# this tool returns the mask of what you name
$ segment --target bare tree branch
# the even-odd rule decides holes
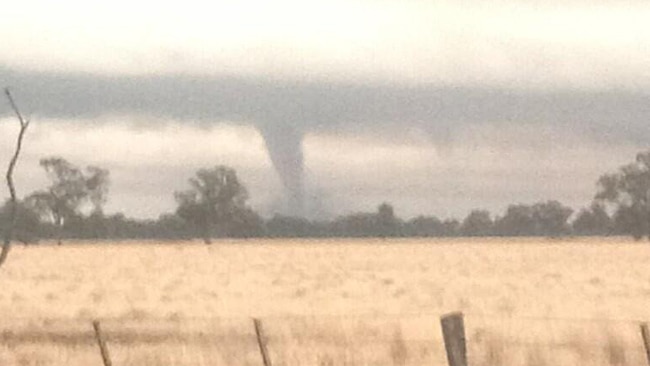
[[[5,93],[13,110],[17,117],[20,124],[20,130],[17,139],[16,147],[13,155],[10,161],[6,174],[6,179],[10,194],[10,203],[9,207],[10,211],[9,220],[9,224],[5,231],[4,239],[2,248],[0,252],[0,267],[4,264],[11,248],[11,242],[16,221],[17,211],[17,201],[15,188],[13,180],[13,174],[22,146],[24,136],[29,124],[29,120],[24,119],[13,98],[8,88],[5,88]]]

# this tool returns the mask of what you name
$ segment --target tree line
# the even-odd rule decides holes
[[[129,218],[121,213],[106,215],[103,208],[109,194],[110,172],[100,167],[90,166],[82,169],[59,157],[44,158],[39,162],[50,182],[49,187],[30,193],[14,205],[8,201],[0,210],[0,227],[4,232],[11,226],[10,209],[15,208],[16,216],[13,236],[26,244],[43,239],[54,239],[60,243],[65,239],[167,239],[172,240],[202,238],[208,244],[213,238],[282,237],[443,237],[466,236],[530,236],[559,237],[569,235],[605,236],[610,235],[631,235],[636,238],[650,237],[650,151],[638,154],[636,160],[615,172],[605,174],[597,181],[597,191],[590,206],[577,212],[557,201],[552,200],[530,204],[512,204],[500,215],[495,216],[486,210],[473,210],[463,219],[443,219],[433,216],[420,216],[407,220],[397,217],[390,203],[381,203],[374,212],[361,212],[344,215],[331,220],[309,220],[305,218],[279,215],[264,219],[247,205],[249,193],[233,168],[221,165],[197,171],[188,181],[188,189],[173,193],[178,207],[174,212],[164,214],[154,220],[140,220]]]

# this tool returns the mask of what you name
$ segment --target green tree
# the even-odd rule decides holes
[[[519,236],[534,235],[535,229],[535,222],[533,218],[533,210],[531,206],[520,204],[516,204],[508,207],[504,216],[496,220],[495,226],[496,234],[504,236]]]
[[[240,217],[241,211],[246,209],[246,203],[248,196],[246,188],[239,180],[234,169],[222,165],[209,169],[198,170],[195,176],[189,179],[190,189],[185,191],[176,192],[175,197],[178,204],[177,215],[199,230],[206,244],[211,243],[211,238],[216,234],[222,236],[227,235],[235,220]]]
[[[315,231],[314,226],[310,221],[302,217],[294,217],[275,214],[271,219],[266,222],[266,235],[273,237],[309,237],[313,235]]]
[[[446,237],[451,237],[458,236],[460,231],[460,226],[461,226],[460,222],[456,219],[452,218],[448,219],[446,219],[442,222],[441,231],[441,236]]]
[[[535,223],[535,229],[534,234],[552,237],[557,237],[568,234],[571,230],[568,221],[569,218],[573,212],[573,209],[563,205],[557,201],[552,200],[546,202],[538,203],[532,206],[533,215],[532,217]]]
[[[437,217],[431,216],[419,216],[408,221],[405,225],[405,230],[408,236],[423,237],[430,237],[441,236],[443,233],[443,223]]]
[[[381,237],[392,237],[400,235],[400,228],[401,224],[399,219],[395,215],[393,206],[387,203],[383,203],[378,206],[375,221],[375,233]]]
[[[254,211],[250,208],[246,207],[236,211],[232,218],[231,224],[229,226],[229,235],[239,238],[262,237],[265,233],[264,220]]]
[[[15,215],[13,231],[13,237],[17,240],[25,244],[36,242],[40,236],[41,222],[38,214],[25,205],[23,201],[17,201],[15,208]],[[11,215],[11,202],[7,201],[0,209],[0,228],[4,234],[7,232],[12,222]]]
[[[579,235],[586,235],[599,236],[612,234],[614,228],[612,219],[608,214],[603,205],[595,202],[587,209],[582,209],[578,214],[572,224],[574,232]]]
[[[86,168],[85,181],[85,186],[90,204],[92,205],[92,215],[103,217],[103,207],[107,200],[109,181],[109,171],[96,166],[89,166]]]
[[[493,227],[494,223],[489,212],[485,210],[474,210],[466,217],[461,226],[460,230],[463,235],[470,236],[487,236],[492,235],[493,231]]]
[[[353,213],[338,217],[333,221],[331,227],[337,236],[350,237],[368,237],[377,236],[376,231],[376,215],[372,213],[359,212],[361,213]]]
[[[395,215],[393,207],[387,203],[382,203],[377,209],[375,213],[362,212],[350,214],[336,218],[331,224],[331,230],[339,236],[360,237],[392,237],[400,235],[402,223]]]
[[[646,236],[650,239],[650,151],[637,154],[635,162],[622,166],[617,172],[603,175],[598,180],[598,190],[595,198],[599,201],[613,205],[616,211],[617,221],[624,230],[638,240]]]
[[[87,167],[85,175],[82,170],[60,157],[51,157],[40,160],[40,164],[46,172],[51,184],[47,189],[30,194],[25,200],[26,205],[45,218],[52,221],[57,229],[57,242],[61,244],[63,229],[67,221],[80,216],[82,205],[89,202],[93,207],[93,211],[100,213],[105,202],[109,183],[109,174],[107,170],[95,167]]]
[[[568,219],[571,215],[573,210],[557,201],[552,200],[531,205],[518,204],[509,206],[504,216],[496,220],[495,226],[495,230],[498,235],[509,236],[546,236],[555,237],[564,235],[570,232],[570,227],[568,223]]]

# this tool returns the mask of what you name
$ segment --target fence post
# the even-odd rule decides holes
[[[648,323],[641,323],[640,326],[642,338],[646,355],[647,359],[648,365],[650,365],[650,332],[649,328]]]
[[[253,318],[253,321],[255,329],[257,341],[262,357],[264,366],[272,366],[271,361],[269,357],[266,342],[267,341],[263,330],[262,323],[258,318]]]
[[[464,326],[463,313],[458,312],[445,315],[441,317],[441,325],[446,352],[449,366],[467,366],[467,356],[465,332]]]
[[[104,366],[112,366],[112,364],[105,341],[103,338],[99,321],[95,320],[92,322],[95,333],[95,336],[99,347]]]

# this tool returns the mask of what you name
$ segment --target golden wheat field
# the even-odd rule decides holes
[[[263,365],[251,318],[261,319],[272,365],[447,365],[438,316],[451,311],[464,311],[470,365],[646,365],[638,321],[650,320],[650,244],[618,239],[583,239],[559,240],[531,239],[367,240],[273,240],[221,241],[209,246],[196,242],[165,243],[147,242],[100,243],[76,242],[62,245],[14,246],[6,265],[0,269],[0,365],[102,365],[91,322],[98,318],[114,365]]]

